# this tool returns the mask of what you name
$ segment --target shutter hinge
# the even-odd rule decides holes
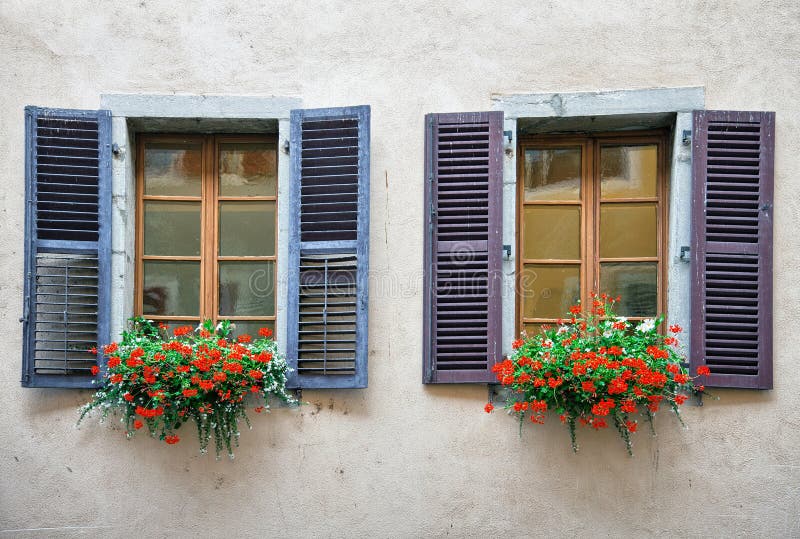
[[[690,262],[690,247],[688,246],[681,246],[680,249],[680,254],[679,259],[683,262]]]
[[[691,143],[691,130],[683,130],[682,133],[682,144],[686,146],[690,145]]]
[[[506,260],[510,260],[512,248],[510,244],[503,244],[502,249],[505,252]]]
[[[512,141],[513,135],[513,131],[511,130],[504,130],[503,132],[503,136],[508,139],[508,140],[509,145]]]
[[[25,296],[24,300],[23,311],[23,316],[19,318],[19,322],[24,323],[28,322],[29,314],[29,306],[30,296]]]
[[[285,141],[284,139],[283,150],[286,155],[290,154],[290,142],[287,138]]]

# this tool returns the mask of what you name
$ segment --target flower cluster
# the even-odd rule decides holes
[[[688,399],[687,394],[694,390],[703,391],[703,386],[695,387],[693,379],[680,364],[686,360],[679,350],[677,336],[683,329],[676,325],[669,326],[669,336],[658,332],[664,316],[636,322],[615,315],[613,308],[619,298],[614,299],[604,295],[592,295],[592,307],[586,311],[579,305],[571,306],[569,319],[558,321],[558,327],[545,327],[540,335],[524,336],[513,343],[513,353],[509,359],[495,365],[493,370],[501,384],[510,388],[517,397],[516,402],[509,402],[506,407],[522,419],[527,415],[533,423],[543,423],[546,410],[555,411],[569,428],[573,450],[577,451],[576,424],[598,429],[608,428],[613,423],[631,453],[631,433],[636,432],[640,412],[652,424],[653,414],[663,406],[669,407],[680,417],[678,407]],[[710,374],[707,367],[699,367],[697,375],[702,376]],[[491,412],[494,405],[488,404],[484,410]]]
[[[274,396],[287,403],[297,403],[285,390],[286,377],[289,369],[285,360],[279,356],[270,328],[261,328],[257,340],[246,334],[233,339],[230,321],[223,321],[215,327],[211,321],[206,321],[196,329],[189,326],[176,327],[169,336],[169,327],[162,323],[157,327],[150,321],[139,317],[131,319],[129,330],[123,332],[121,342],[108,344],[102,350],[107,359],[104,386],[95,393],[92,401],[83,407],[79,423],[92,409],[100,409],[104,418],[112,410],[120,411],[129,437],[146,426],[151,435],[156,436],[168,444],[177,444],[181,439],[175,432],[190,419],[196,423],[202,452],[206,451],[210,438],[214,435],[217,458],[224,447],[233,458],[232,446],[238,444],[238,424],[241,419],[249,426],[244,398],[250,395],[263,398],[265,405],[254,408],[257,414],[269,407],[270,396]]]

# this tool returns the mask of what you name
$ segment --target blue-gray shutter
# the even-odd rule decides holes
[[[362,388],[367,386],[368,326],[369,200],[370,106],[357,107],[291,110],[291,130],[290,153],[292,168],[290,205],[292,217],[289,236],[287,323],[287,358],[294,371],[289,375],[288,388]]]
[[[111,159],[111,117],[109,111],[83,111],[26,107],[25,271],[23,329],[22,386],[27,387],[60,387],[89,388],[104,372],[100,354],[94,356],[87,350],[109,342],[110,313]],[[99,364],[102,370],[97,377],[91,375],[91,367]]]

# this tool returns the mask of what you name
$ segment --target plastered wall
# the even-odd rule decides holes
[[[624,1],[382,2],[158,2],[154,0],[53,2],[0,0],[0,337],[0,537],[100,537],[279,536],[312,537],[740,536],[800,537],[800,391],[797,266],[800,261],[800,236],[794,231],[800,209],[800,107],[795,94],[800,80],[800,7],[794,1],[667,1],[642,5]],[[765,392],[721,390],[701,407],[685,405],[685,430],[666,412],[657,417],[658,438],[637,434],[632,459],[614,432],[580,432],[581,452],[572,455],[566,430],[553,418],[544,426],[518,428],[512,417],[483,414],[486,386],[422,386],[421,379],[423,164],[423,113],[492,109],[492,94],[564,92],[703,86],[707,109],[776,110],[775,217],[775,390]],[[306,106],[372,105],[371,268],[378,277],[370,291],[370,370],[368,390],[305,391],[306,406],[255,417],[232,462],[199,455],[190,429],[176,447],[142,437],[128,442],[115,423],[88,422],[76,431],[77,407],[89,399],[89,392],[20,388],[24,188],[24,105],[98,108],[101,94],[210,94],[295,97]]]

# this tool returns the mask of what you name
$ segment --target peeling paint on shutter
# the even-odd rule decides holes
[[[772,388],[772,250],[774,127],[774,112],[695,111],[693,134],[693,288],[691,369],[694,375],[698,366],[707,365],[712,373],[706,382],[706,386],[768,389]]]
[[[26,107],[26,183],[25,272],[22,385],[26,387],[94,387],[91,369],[100,359],[86,350],[109,342],[110,288],[111,164],[110,115],[109,111],[80,111]]]
[[[368,323],[369,173],[370,110],[368,106],[342,108],[297,110],[291,111],[291,138],[290,151],[292,163],[291,208],[294,216],[290,233],[287,320],[288,318],[287,357],[293,370],[287,384],[294,388],[362,388],[367,386]]]
[[[422,379],[426,383],[487,383],[495,380],[490,368],[500,359],[501,328],[502,200],[502,112],[431,114],[426,117],[425,278],[424,362]]]

